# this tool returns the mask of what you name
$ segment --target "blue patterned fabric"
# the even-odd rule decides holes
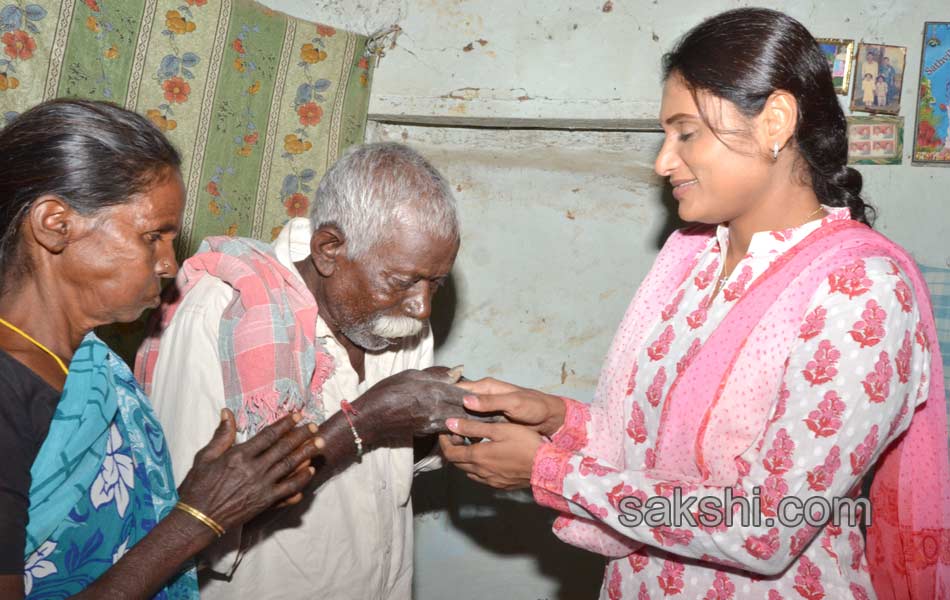
[[[947,391],[948,415],[950,415],[950,269],[944,268],[919,265],[930,291],[935,317],[940,349],[944,368],[945,387]],[[948,418],[948,436],[950,436],[950,418]]]
[[[126,364],[92,333],[86,337],[74,355],[62,397],[53,418],[48,435],[31,470],[32,479],[24,577],[27,598],[64,598],[82,591],[110,567],[174,508],[177,498],[164,436],[147,400]],[[191,564],[155,597],[198,599],[196,573]]]

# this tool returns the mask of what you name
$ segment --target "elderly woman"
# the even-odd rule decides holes
[[[316,425],[295,427],[302,417],[290,414],[242,444],[234,445],[236,424],[230,410],[222,411],[220,426],[176,491],[161,427],[127,366],[91,330],[100,325],[135,320],[146,308],[158,306],[162,278],[173,278],[178,269],[172,243],[180,227],[185,194],[176,150],[146,119],[110,104],[55,100],[26,111],[0,134],[0,403],[0,597],[198,597],[192,558],[228,530],[276,504],[297,502],[315,470],[309,463],[320,451]],[[434,408],[440,398],[460,399],[462,393],[428,373],[409,372],[386,379],[362,396],[354,422],[370,443],[431,429],[440,416]],[[353,457],[329,437],[327,470],[343,468]]]

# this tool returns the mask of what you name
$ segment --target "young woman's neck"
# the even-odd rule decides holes
[[[729,247],[727,257],[727,262],[734,264],[746,254],[754,234],[763,231],[773,231],[799,227],[823,214],[815,211],[821,206],[811,186],[805,185],[786,185],[765,195],[762,201],[758,203],[750,210],[729,221]]]

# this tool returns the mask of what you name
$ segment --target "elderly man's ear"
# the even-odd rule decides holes
[[[342,231],[333,224],[320,226],[313,234],[310,242],[311,258],[319,274],[325,277],[332,276],[338,265],[338,260],[346,255],[346,240]]]

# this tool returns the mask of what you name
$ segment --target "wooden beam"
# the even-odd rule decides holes
[[[643,132],[662,132],[659,122],[654,119],[570,119],[508,118],[420,115],[387,114],[369,113],[368,120],[384,124],[420,126],[496,129],[532,129],[578,131],[620,131]]]

